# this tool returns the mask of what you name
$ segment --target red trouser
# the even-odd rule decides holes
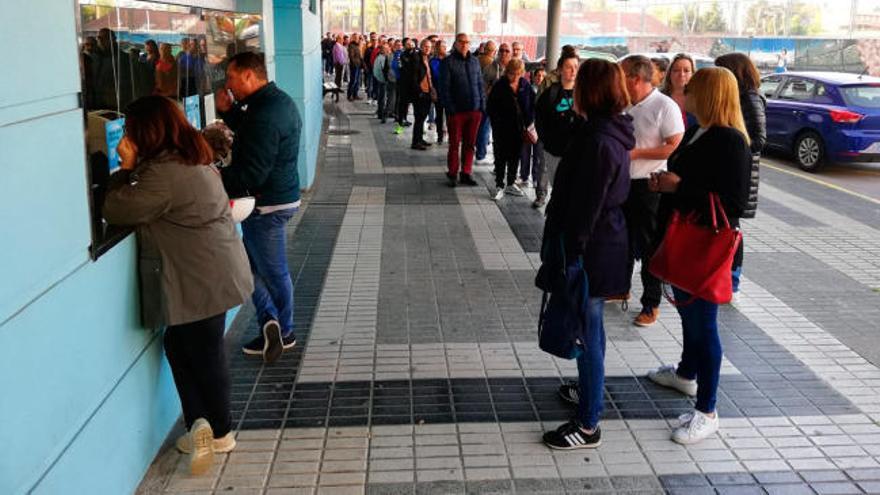
[[[471,174],[474,158],[476,138],[482,116],[479,110],[455,113],[448,116],[449,147],[447,156],[448,174],[455,177],[458,173],[460,166],[460,154],[463,162],[461,170],[465,174]]]

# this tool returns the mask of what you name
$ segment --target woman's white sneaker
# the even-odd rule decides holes
[[[691,397],[695,397],[697,392],[697,385],[696,380],[688,380],[678,375],[674,366],[667,365],[661,367],[656,370],[648,372],[647,376],[650,380],[659,385],[677,390],[686,395]]]
[[[681,426],[672,431],[672,440],[677,443],[687,445],[699,442],[713,435],[719,430],[720,421],[716,412],[714,418],[696,409],[692,413],[688,413],[679,417]]]

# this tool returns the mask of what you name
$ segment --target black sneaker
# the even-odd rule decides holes
[[[457,183],[455,175],[447,173],[446,175],[447,181],[448,186],[453,188],[456,187]]]
[[[242,352],[246,355],[258,356],[262,356],[265,345],[265,340],[262,334],[242,346]]]
[[[291,331],[286,335],[282,335],[282,344],[283,350],[289,350],[295,347],[296,341],[295,335]]]
[[[561,450],[591,449],[601,446],[601,432],[598,425],[593,433],[589,434],[583,431],[577,421],[569,421],[553,431],[547,432],[543,435],[543,443],[552,449]]]
[[[432,144],[426,141],[422,140],[419,143],[424,146],[426,147],[430,147]]]
[[[470,174],[461,173],[460,175],[459,182],[464,185],[471,186],[477,186],[478,184],[473,178]]]
[[[263,359],[265,363],[273,363],[280,357],[283,351],[283,343],[280,326],[276,320],[269,320],[263,325],[262,332],[264,340]]]
[[[415,150],[419,150],[422,151],[427,150],[427,146],[421,143],[416,143],[411,145],[411,149]]]
[[[402,122],[402,126],[405,127],[410,127],[412,124],[412,122],[405,120]]]
[[[560,384],[559,390],[559,394],[562,399],[570,403],[575,404],[579,404],[579,387],[578,382],[574,381],[569,381],[561,386]]]

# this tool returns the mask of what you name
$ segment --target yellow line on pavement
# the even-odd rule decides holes
[[[876,204],[880,205],[880,200],[872,197],[846,188],[811,176],[768,163],[767,161],[762,160],[761,165],[766,166],[774,170],[781,172],[807,180],[826,187],[835,190],[845,193]]]

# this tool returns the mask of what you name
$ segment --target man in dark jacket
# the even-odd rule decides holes
[[[411,96],[414,112],[414,121],[411,148],[417,150],[425,150],[431,145],[424,140],[424,124],[429,112],[432,100],[432,96],[435,92],[430,70],[429,61],[432,45],[431,41],[426,38],[421,41],[420,48],[416,53],[417,57],[411,64],[409,71],[408,92]]]
[[[485,106],[486,98],[480,65],[476,57],[469,52],[469,39],[467,33],[458,33],[452,54],[444,59],[440,66],[439,96],[448,116],[449,138],[449,147],[447,157],[447,177],[450,187],[455,187],[460,164],[460,152],[462,161],[461,174],[458,178],[460,183],[472,186],[477,184],[471,176],[474,157],[476,137]]]
[[[216,93],[216,106],[221,117],[235,133],[230,166],[220,170],[224,185],[230,197],[253,195],[256,199],[256,211],[242,223],[243,238],[255,281],[255,289],[252,297],[262,334],[244,345],[243,352],[249,355],[262,355],[266,362],[274,362],[284,350],[294,347],[293,318],[293,288],[286,257],[286,225],[300,205],[300,191],[297,164],[302,120],[293,100],[268,79],[263,54],[243,52],[233,56],[228,65],[226,87],[235,99],[234,105],[226,90]]]

